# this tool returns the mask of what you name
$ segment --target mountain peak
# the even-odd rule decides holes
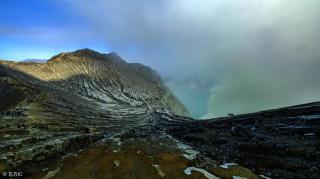
[[[78,60],[81,58],[87,58],[95,60],[100,59],[108,60],[114,62],[120,63],[124,63],[125,62],[117,53],[113,52],[111,52],[107,54],[101,53],[97,51],[87,48],[83,48],[85,49],[81,49],[71,52],[63,52],[59,54],[52,57],[48,62],[56,62],[68,59],[68,60],[72,59],[74,60]]]
[[[83,48],[85,49],[80,49],[70,53],[72,53],[72,54],[87,55],[103,55],[97,51],[87,48]]]
[[[89,48],[83,48],[85,49],[80,49],[73,52],[68,52],[68,54],[78,55],[82,56],[97,57],[110,57],[121,58],[116,52],[112,52],[105,54],[106,53],[101,53],[97,51],[93,50]]]

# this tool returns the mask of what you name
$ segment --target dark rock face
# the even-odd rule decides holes
[[[319,136],[320,126],[320,103],[311,103],[308,104],[273,110],[243,115],[233,116],[224,118],[193,122],[178,126],[174,126],[167,129],[167,132],[175,137],[184,141],[214,159],[221,162],[228,161],[237,163],[249,168],[256,173],[262,173],[266,176],[274,178],[320,178],[320,140]]]

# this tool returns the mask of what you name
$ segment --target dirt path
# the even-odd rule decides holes
[[[122,142],[119,140],[111,139],[106,141],[97,143],[84,150],[65,159],[57,162],[45,170],[28,178],[31,179],[36,179],[40,178],[47,179],[51,178],[58,179],[143,179],[152,179],[156,178],[177,179],[183,178],[202,179],[206,178],[203,173],[193,170],[189,176],[184,171],[187,167],[195,166],[198,161],[194,160],[189,160],[183,156],[183,153],[177,148],[173,142],[167,139],[146,140],[144,139],[132,139]],[[239,166],[228,169],[219,168],[219,170],[213,168],[209,170],[221,178],[231,178],[238,173],[249,178],[258,178],[254,174],[249,171],[245,170]]]

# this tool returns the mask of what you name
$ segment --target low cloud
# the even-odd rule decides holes
[[[262,0],[258,1],[248,0],[237,1],[229,0],[204,0],[200,1],[186,0],[162,0],[158,1],[140,0],[97,0],[93,2],[84,0],[74,1],[60,0],[60,3],[86,18],[96,30],[95,33],[106,41],[110,49],[117,52],[126,58],[149,65],[165,76],[173,76],[177,78],[185,78],[189,76],[197,76],[205,81],[210,80],[216,82],[208,93],[210,97],[207,102],[207,112],[203,117],[222,116],[230,112],[241,113],[313,101],[320,100],[320,70],[316,69],[320,66],[320,58],[319,45],[320,35],[318,31],[320,27],[320,2],[316,0],[301,1],[293,0]]]

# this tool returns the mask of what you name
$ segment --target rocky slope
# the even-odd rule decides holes
[[[176,138],[181,140],[210,157],[211,159],[222,162],[233,162],[249,168],[256,173],[260,173],[271,178],[320,178],[320,102],[319,102],[253,113],[201,121],[193,121],[189,123],[168,127],[167,132]]]
[[[159,108],[167,108],[173,112],[178,114],[187,115],[187,111],[165,86],[158,75],[151,68],[138,64],[128,64],[115,53],[103,54],[88,49],[84,49],[69,53],[62,53],[54,57],[44,64],[34,63],[23,63],[1,62],[3,76],[8,76],[25,84],[26,86],[35,88],[49,95],[55,95],[60,93],[77,95],[86,100],[91,100],[104,110],[108,110],[108,107],[116,105],[140,107],[156,109]],[[69,104],[73,101],[65,101]]]
[[[182,115],[188,115],[188,111],[184,107],[166,87],[157,73],[150,68],[140,64],[131,64],[126,62],[115,53],[103,54],[88,49],[84,49],[69,53],[62,53],[52,58],[46,63],[0,61],[0,135],[0,148],[5,167],[10,168],[20,166],[25,162],[34,162],[43,161],[58,153],[62,155],[79,149],[101,138],[104,131],[113,132],[118,132],[133,126],[144,126],[152,120],[148,114],[154,111],[168,111]]]

